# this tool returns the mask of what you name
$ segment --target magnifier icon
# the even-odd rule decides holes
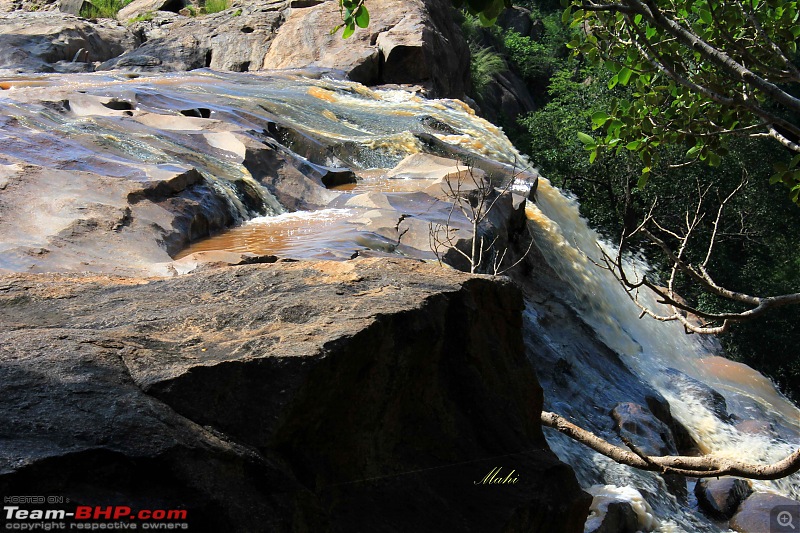
[[[777,520],[778,524],[782,527],[790,527],[793,531],[797,529],[795,527],[793,524],[793,517],[791,513],[787,511],[783,511],[777,514]]]

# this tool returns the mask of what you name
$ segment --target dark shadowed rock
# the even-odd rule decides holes
[[[537,109],[537,106],[525,82],[512,72],[506,71],[495,76],[482,100],[481,113],[490,121],[500,124],[515,124],[519,117]]]
[[[677,455],[678,451],[671,431],[668,425],[657,418],[644,406],[630,402],[616,404],[612,411],[611,415],[616,424],[616,428],[621,438],[633,444],[642,452],[647,455],[656,456]],[[663,474],[663,479],[672,492],[684,501],[688,495],[685,477],[672,474]]]
[[[59,69],[56,64],[61,61],[67,62],[88,63],[103,61],[121,54],[136,47],[140,41],[126,28],[115,21],[103,20],[92,22],[70,15],[57,12],[32,12],[16,11],[11,13],[0,14],[0,69],[11,69],[22,72],[41,72],[70,71],[65,68]]]
[[[589,501],[577,486],[571,470],[548,451],[538,420],[543,398],[523,351],[520,329],[521,295],[510,283],[465,275],[412,261],[364,260],[339,263],[284,263],[235,267],[164,280],[144,280],[52,275],[16,275],[0,278],[0,365],[3,438],[0,442],[0,491],[50,490],[88,504],[146,505],[145,498],[167,509],[179,505],[205,530],[287,531],[300,520],[313,531],[389,530],[398,531],[581,531]],[[497,466],[518,472],[519,482],[512,486],[474,484]]]
[[[696,483],[694,492],[702,509],[712,517],[719,520],[728,520],[735,514],[741,503],[753,492],[749,481],[743,479],[728,477],[714,479],[701,479]]]
[[[533,21],[530,10],[519,6],[512,6],[514,7],[504,10],[497,19],[497,24],[507,30],[514,31],[523,36],[531,36],[531,32],[533,27]]]
[[[654,416],[648,409],[640,405],[628,402],[617,404],[612,411],[611,415],[617,425],[618,430],[621,436],[627,439],[639,448],[645,454],[655,456],[676,455],[677,451],[674,440],[668,427]]]
[[[685,426],[673,417],[669,403],[659,394],[654,391],[645,397],[647,406],[654,416],[668,427],[671,434],[674,440],[677,451],[681,455],[696,455],[701,453],[697,443]]]
[[[699,402],[721,420],[726,422],[730,421],[730,416],[727,409],[727,404],[725,398],[717,391],[705,384],[673,368],[669,368],[664,371],[663,383],[666,388],[678,394],[687,396],[692,398]]]
[[[639,517],[633,509],[630,503],[622,501],[609,503],[604,517],[599,527],[586,533],[636,533],[640,530]]]

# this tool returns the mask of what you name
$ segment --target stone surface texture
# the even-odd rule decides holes
[[[538,531],[580,531],[589,504],[569,469],[548,451],[537,419],[543,397],[523,351],[520,329],[522,296],[510,283],[456,273],[414,261],[369,259],[346,262],[250,264],[162,280],[71,275],[12,275],[0,278],[0,369],[5,393],[0,397],[3,437],[0,449],[0,492],[35,490],[63,494],[74,502],[107,505],[110,496],[128,506],[177,505],[188,510],[192,523],[244,531],[288,531],[300,521],[312,530],[347,531],[373,524],[381,530]],[[515,486],[476,486],[502,455],[521,477]]]

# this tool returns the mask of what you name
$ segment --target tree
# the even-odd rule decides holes
[[[644,164],[641,181],[643,185],[658,162],[658,146],[665,144],[688,144],[688,161],[702,160],[715,167],[727,152],[727,139],[734,135],[767,136],[781,143],[789,154],[785,161],[777,164],[771,181],[787,184],[794,202],[800,203],[800,114],[800,71],[797,66],[797,40],[800,35],[798,2],[781,0],[571,0],[563,19],[584,28],[586,36],[574,40],[570,46],[593,61],[603,63],[616,74],[609,80],[609,88],[618,84],[635,88],[631,100],[621,99],[607,111],[599,111],[593,116],[594,127],[605,134],[598,142],[588,136],[584,139],[589,149],[629,150],[638,152]]]
[[[800,304],[800,292],[769,297],[752,295],[726,288],[717,282],[709,271],[709,266],[715,246],[723,227],[723,216],[726,206],[747,184],[745,178],[730,193],[723,197],[717,196],[718,201],[715,207],[707,207],[712,186],[697,185],[697,202],[693,210],[686,211],[682,228],[667,228],[654,217],[653,212],[657,200],[642,222],[634,229],[623,228],[617,254],[613,256],[600,247],[602,266],[612,273],[644,315],[660,321],[679,321],[688,332],[706,334],[719,334],[727,331],[731,323],[748,321],[759,317],[771,310],[786,306]],[[623,254],[628,248],[628,242],[639,234],[643,235],[665,255],[670,265],[668,279],[664,287],[647,276],[629,272]],[[683,300],[676,289],[676,281],[679,273],[712,295],[744,305],[747,309],[740,311],[714,312],[704,310]],[[705,252],[698,262],[693,262],[689,256],[692,240],[706,218],[710,218],[711,230]],[[655,293],[671,312],[664,314],[643,303],[639,297],[640,287],[645,287]],[[670,245],[667,241],[669,237],[676,245]]]
[[[488,273],[492,275],[502,275],[522,262],[531,250],[534,243],[533,239],[529,238],[527,249],[518,257],[509,257],[511,264],[507,264],[508,243],[503,241],[500,234],[491,230],[489,220],[499,201],[513,202],[510,192],[518,176],[515,171],[498,183],[482,171],[477,169],[471,164],[467,164],[466,169],[446,176],[442,185],[444,196],[451,204],[446,221],[442,223],[429,223],[429,242],[431,250],[441,265],[448,251],[460,255],[468,264],[470,273]],[[469,224],[470,231],[469,250],[464,250],[459,247],[459,241],[465,240],[453,220],[453,216],[458,209]],[[534,195],[538,183],[538,177],[529,191],[529,195]]]

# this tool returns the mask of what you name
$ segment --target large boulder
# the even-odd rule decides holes
[[[336,0],[329,0],[313,7],[291,10],[285,23],[281,26],[270,50],[264,59],[263,68],[292,68],[314,66],[345,70],[351,79],[367,84],[388,83],[420,83],[426,85],[437,96],[462,97],[468,85],[469,51],[458,28],[452,20],[450,2],[446,0],[376,0],[368,4],[372,18],[368,29],[357,29],[353,36],[345,40],[341,38],[341,32],[331,35],[330,30],[342,23]]]
[[[38,13],[13,12],[0,17],[0,66],[25,71],[69,71],[122,69],[132,71],[161,72],[191,70],[205,67],[227,71],[249,71],[311,67],[344,72],[352,79],[367,84],[422,84],[435,96],[462,97],[469,83],[469,51],[451,15],[452,6],[448,0],[375,0],[369,4],[372,19],[369,28],[357,30],[354,36],[346,40],[330,31],[342,22],[336,0],[314,1],[259,0],[254,2],[236,2],[227,10],[209,15],[185,16],[173,14],[192,2],[185,0],[136,0],[119,11],[117,18],[131,28],[109,20],[87,21],[60,12]],[[83,4],[78,0],[62,3],[63,10],[79,15]]]
[[[0,428],[0,492],[11,494],[39,491],[64,495],[74,503],[186,509],[193,529],[213,531],[288,531],[300,522],[313,531],[582,531],[589,503],[570,470],[549,451],[539,423],[543,394],[524,355],[520,326],[523,301],[512,283],[467,275],[409,260],[364,260],[334,263],[281,263],[235,267],[168,279],[145,280],[73,275],[12,275],[0,279]],[[515,475],[515,485],[481,483],[497,467]]]
[[[163,72],[189,70],[206,67],[217,70],[238,71],[259,70],[276,31],[282,20],[282,11],[285,7],[285,2],[265,0],[235,10],[231,9],[218,13],[196,17],[181,17],[157,26],[158,33],[145,29],[148,23],[142,23],[142,31],[152,37],[138,48],[104,63],[97,70],[121,69],[139,71],[158,71]],[[120,17],[127,15],[121,11]]]
[[[697,498],[699,506],[712,517],[719,520],[726,520],[731,518],[736,512],[742,502],[753,492],[750,482],[744,479],[728,477],[713,479],[701,479],[696,483],[694,492]]]
[[[11,13],[0,13],[0,69],[12,69],[18,72],[62,72],[92,69],[92,63],[105,61],[139,45],[139,39],[124,26],[112,20],[89,21],[57,12],[35,12],[15,11]]]
[[[761,493],[756,493],[744,500],[739,507],[738,511],[731,519],[729,525],[731,529],[740,533],[758,533],[791,531],[789,527],[777,521],[779,512],[787,512],[792,519],[795,527],[800,516],[800,502],[777,494]]]
[[[123,22],[125,22],[138,16],[144,16],[159,11],[168,11],[176,13],[186,5],[182,0],[134,0],[121,9],[117,14],[117,19]]]
[[[511,71],[507,71],[496,75],[481,98],[480,113],[492,122],[513,128],[519,118],[534,110],[538,107],[524,81]]]

